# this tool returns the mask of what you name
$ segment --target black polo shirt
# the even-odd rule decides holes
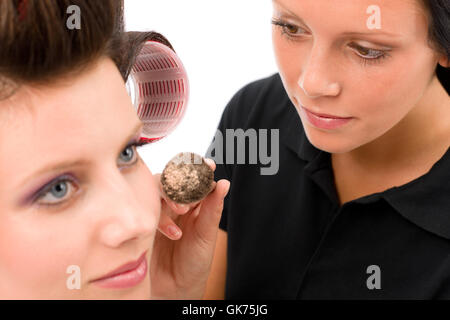
[[[217,164],[214,180],[227,179],[231,181],[230,191],[226,197],[220,227],[228,233],[226,299],[413,299],[450,298],[450,150],[424,175],[406,184],[352,200],[339,206],[331,164],[330,153],[315,148],[306,137],[299,115],[286,94],[279,74],[246,85],[234,96],[225,109],[218,127],[224,138],[223,156],[226,160],[226,129],[279,129],[279,169],[276,175],[261,175],[260,169],[269,165],[250,164],[246,155],[246,165],[237,163]],[[215,156],[219,153],[211,145],[205,156]]]

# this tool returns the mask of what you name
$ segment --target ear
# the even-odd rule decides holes
[[[438,61],[438,62],[442,67],[446,68],[450,68],[450,57],[448,57],[448,56],[444,54],[445,55],[441,55]]]

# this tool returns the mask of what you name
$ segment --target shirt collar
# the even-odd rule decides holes
[[[381,192],[359,198],[352,201],[363,203],[373,202],[383,198],[387,201],[389,205],[405,218],[422,228],[439,236],[450,239],[450,146],[446,152],[432,167],[427,173],[416,179],[398,187],[393,187]],[[329,153],[314,147],[309,141],[303,128],[301,118],[289,99],[288,110],[286,110],[286,130],[280,130],[280,140],[301,159],[307,162],[304,168],[306,174],[312,178],[337,205],[338,199],[334,185],[329,182],[334,181]]]
[[[390,189],[385,192],[384,197],[389,203],[393,207],[403,216],[424,229],[450,240],[450,147],[446,152],[432,167],[427,173],[412,181],[399,187],[395,187]]]

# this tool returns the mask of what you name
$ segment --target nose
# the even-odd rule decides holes
[[[309,98],[317,98],[323,96],[337,96],[340,91],[340,87],[338,83],[334,78],[334,72],[337,68],[328,54],[325,47],[315,44],[303,69],[297,82],[297,83],[304,93]]]
[[[137,197],[130,183],[122,173],[116,169],[115,171],[105,172],[101,180],[102,198],[100,203],[104,206],[98,207],[99,213],[102,217],[99,226],[100,241],[106,246],[114,248],[118,247],[125,243],[134,240],[140,240],[151,237],[157,231],[157,212],[152,212],[158,209],[158,205],[151,206],[148,201],[141,203]],[[149,198],[154,198],[149,195]]]

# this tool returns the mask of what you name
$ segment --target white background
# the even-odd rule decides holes
[[[264,0],[125,0],[125,22],[127,31],[156,31],[166,36],[173,46],[187,70],[190,84],[190,98],[188,107],[183,119],[175,130],[163,139],[139,149],[140,155],[153,173],[161,172],[168,161],[179,152],[189,151],[204,155],[215,134],[217,126],[225,106],[236,92],[249,82],[269,76],[277,71],[271,40],[271,22],[272,6],[271,1]]]

